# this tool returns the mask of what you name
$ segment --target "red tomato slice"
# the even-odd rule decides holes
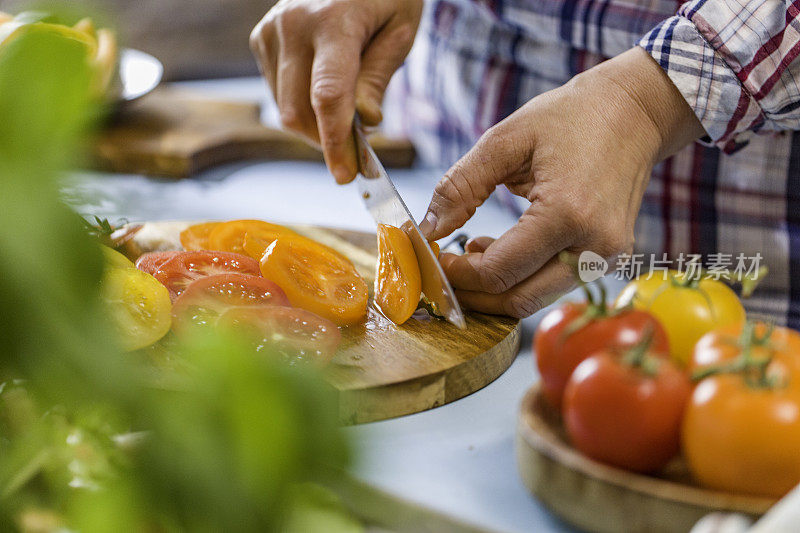
[[[256,351],[264,351],[268,353],[275,353],[291,364],[298,363],[327,364],[335,354],[341,339],[341,334],[336,324],[304,309],[273,306],[257,306],[232,308],[221,315],[217,324],[219,328],[223,328],[249,339],[253,342]]]
[[[290,306],[289,300],[281,288],[275,283],[260,277],[244,274],[220,274],[200,278],[190,283],[174,302],[172,310],[173,322],[173,330],[179,335],[183,335],[198,328],[203,328],[214,325],[219,317],[226,311],[236,307],[261,306]]]
[[[184,291],[191,282],[200,278],[213,275],[237,273],[260,276],[260,267],[258,262],[251,258],[243,255],[227,252],[201,251],[192,251],[190,252],[180,252],[159,267],[153,275],[163,284],[167,287],[173,300]]]
[[[179,251],[160,251],[158,252],[150,252],[143,254],[136,260],[135,265],[138,269],[153,275],[157,271],[159,267],[179,253]]]

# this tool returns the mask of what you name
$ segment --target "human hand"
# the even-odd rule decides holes
[[[504,184],[514,193],[533,202],[514,226],[496,240],[483,237],[469,243],[465,255],[442,254],[441,263],[463,306],[487,313],[525,317],[549,304],[574,284],[571,268],[557,259],[560,252],[591,250],[608,259],[633,249],[634,224],[653,165],[703,134],[702,126],[665,73],[645,51],[636,47],[581,74],[563,86],[535,98],[484,134],[474,147],[449,170],[437,186],[421,229],[429,239],[443,238],[463,225],[499,184]]]
[[[327,164],[338,183],[349,183],[357,173],[356,153],[351,131],[354,114],[357,109],[365,126],[377,125],[382,120],[381,105],[384,91],[392,75],[402,64],[412,45],[422,12],[422,0],[280,0],[265,16],[254,29],[250,37],[251,48],[275,98],[283,125],[321,147]]]

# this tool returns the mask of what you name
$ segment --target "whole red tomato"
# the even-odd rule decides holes
[[[647,353],[647,348],[634,347],[623,356],[618,351],[604,350],[582,361],[571,375],[564,394],[563,415],[567,432],[574,446],[584,454],[599,461],[637,472],[654,472],[666,465],[679,451],[681,422],[684,408],[691,392],[689,378],[662,354]]]
[[[545,316],[537,328],[533,346],[545,397],[554,408],[560,409],[564,390],[572,372],[584,359],[602,350],[629,348],[641,342],[648,331],[652,331],[652,351],[661,354],[669,354],[669,347],[666,333],[658,321],[646,311],[631,309],[609,311],[604,304],[597,305],[592,302],[580,303],[569,302],[562,305]]]
[[[721,490],[780,498],[800,482],[800,334],[786,328],[747,324],[743,327],[716,330],[706,335],[696,346],[692,363],[696,377],[703,377],[696,386],[686,409],[682,430],[682,448],[690,470],[702,485]]]

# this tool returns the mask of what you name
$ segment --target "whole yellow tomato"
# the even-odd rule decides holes
[[[684,367],[690,359],[694,346],[701,337],[713,329],[727,325],[741,325],[745,320],[745,311],[735,292],[722,282],[714,279],[689,279],[685,274],[675,271],[670,271],[666,279],[660,274],[655,274],[649,279],[645,276],[630,282],[617,297],[614,306],[618,308],[631,305],[635,308],[647,310],[663,325],[667,333],[672,359]]]

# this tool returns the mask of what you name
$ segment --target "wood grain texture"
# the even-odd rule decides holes
[[[528,391],[522,402],[517,426],[516,451],[519,471],[527,488],[552,511],[570,524],[588,531],[601,532],[687,532],[702,517],[714,511],[737,512],[756,518],[764,513],[776,502],[772,499],[732,494],[702,488],[693,483],[682,460],[675,459],[659,477],[636,474],[596,462],[582,455],[569,445],[559,418],[547,404],[536,385]]]
[[[519,321],[513,318],[466,313],[467,329],[463,331],[441,319],[426,317],[422,319],[413,318],[401,326],[394,325],[370,307],[367,321],[363,324],[342,328],[342,344],[327,372],[328,381],[339,391],[341,421],[352,424],[380,420],[423,411],[457,400],[485,386],[501,375],[513,362],[519,347]],[[290,226],[295,230],[329,246],[349,257],[372,291],[377,250],[375,234],[310,226]],[[132,255],[155,250],[180,249],[178,233],[190,223],[172,222],[145,223],[134,239]]]
[[[252,103],[228,102],[207,99],[183,90],[161,88],[140,100],[123,106],[96,139],[93,148],[93,165],[100,170],[113,172],[142,174],[176,178],[189,177],[203,170],[223,163],[250,159],[322,161],[321,154],[298,138],[281,131],[265,127],[261,122],[259,105]],[[413,163],[415,152],[413,146],[406,140],[373,135],[370,139],[378,155],[387,167],[408,167]]]

